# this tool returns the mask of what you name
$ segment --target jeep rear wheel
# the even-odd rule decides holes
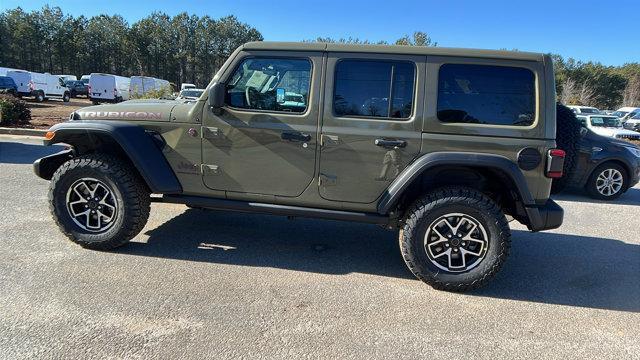
[[[510,247],[510,232],[506,218],[496,203],[481,192],[465,187],[447,187],[430,193],[416,201],[407,213],[399,238],[402,255],[408,267],[417,278],[437,289],[451,291],[462,291],[471,290],[482,286],[500,270],[508,255]]]
[[[150,208],[150,197],[146,186],[131,167],[119,159],[108,155],[91,154],[69,160],[55,172],[51,181],[49,193],[50,206],[54,219],[64,234],[72,241],[86,248],[101,250],[111,249],[124,245],[141,231],[148,219]]]

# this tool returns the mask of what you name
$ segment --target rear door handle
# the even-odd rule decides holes
[[[402,148],[406,147],[407,143],[405,140],[393,140],[380,138],[375,140],[374,144],[381,147],[390,148],[396,148],[394,147]]]
[[[294,131],[286,131],[281,133],[281,137],[283,140],[297,142],[307,142],[311,140],[311,135],[300,132]]]

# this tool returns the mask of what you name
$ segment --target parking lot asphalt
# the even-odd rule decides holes
[[[586,358],[640,359],[640,186],[632,189],[615,203],[598,202],[578,193],[556,197],[565,210],[565,223],[560,229],[535,234],[512,222],[513,242],[511,255],[501,273],[482,290],[464,294],[436,291],[411,276],[398,253],[397,233],[371,225],[187,209],[181,205],[153,204],[149,224],[131,244],[110,253],[85,250],[67,240],[53,224],[46,199],[48,182],[34,176],[30,162],[56,149],[41,147],[40,140],[0,135],[0,358],[244,358],[422,358],[563,359]]]

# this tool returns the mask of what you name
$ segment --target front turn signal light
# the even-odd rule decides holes
[[[55,136],[55,132],[49,131],[44,135],[46,136],[44,136],[46,140],[52,140],[54,137]]]

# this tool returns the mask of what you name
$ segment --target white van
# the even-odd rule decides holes
[[[102,102],[109,102],[116,103],[129,100],[130,96],[129,90],[130,86],[130,78],[110,74],[96,73],[92,73],[90,76],[88,88],[88,93],[90,98],[94,104],[98,104]]]
[[[7,76],[7,73],[10,71],[19,71],[19,69],[9,68],[4,67],[0,67],[0,76]]]
[[[68,102],[70,98],[70,93],[59,76],[46,73],[45,74],[25,71],[21,70],[15,70],[7,72],[7,75],[13,79],[17,86],[17,93],[21,96],[30,96],[35,97],[36,101],[41,102],[50,98],[61,98],[64,102]]]
[[[170,90],[170,85],[167,80],[159,79],[153,77],[141,76],[132,76],[130,84],[130,93],[131,97],[141,96],[151,91],[159,91],[165,89]]]

